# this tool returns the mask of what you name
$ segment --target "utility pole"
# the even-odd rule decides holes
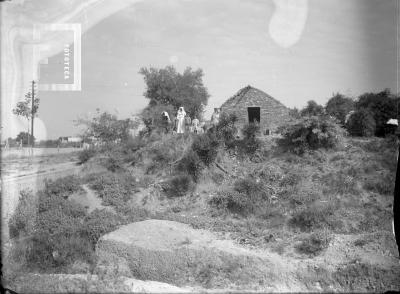
[[[33,79],[32,84],[32,89],[31,112],[31,135],[32,141],[31,146],[33,149],[34,145],[34,115],[35,115],[34,111],[35,93],[35,82]],[[29,135],[28,133],[28,137],[29,139]]]

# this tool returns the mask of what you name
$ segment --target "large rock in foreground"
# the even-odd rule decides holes
[[[151,280],[169,283],[181,286],[186,285],[194,285],[209,288],[236,288],[273,291],[302,290],[296,287],[297,281],[290,280],[286,273],[289,266],[283,262],[277,254],[262,255],[238,246],[228,240],[219,240],[209,231],[192,229],[189,225],[171,221],[159,220],[147,220],[124,226],[115,231],[103,236],[97,244],[96,253],[100,259],[95,272],[108,275],[113,274],[130,276],[143,280]]]
[[[72,275],[66,274],[28,274],[17,278],[19,279],[13,283],[16,285],[9,285],[12,290],[18,293],[185,293],[192,292],[192,290],[188,288],[185,289],[164,283],[151,281],[143,281],[125,277],[100,277],[96,275],[92,275],[76,274]]]

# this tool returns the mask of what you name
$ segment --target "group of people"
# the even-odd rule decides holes
[[[172,129],[174,133],[182,134],[185,133],[194,133],[199,134],[203,133],[207,130],[207,126],[204,121],[200,122],[198,118],[194,117],[193,119],[185,112],[184,107],[179,107],[177,114],[173,121],[171,119],[167,111],[162,112],[162,120],[164,125],[167,132],[170,130],[172,124]],[[211,120],[211,124],[214,125],[218,124],[219,120],[219,116],[220,110],[219,108],[215,108]]]

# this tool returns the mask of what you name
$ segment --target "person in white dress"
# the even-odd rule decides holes
[[[185,112],[183,107],[180,107],[177,113],[177,133],[179,134],[184,133],[185,129],[185,120],[186,112]]]

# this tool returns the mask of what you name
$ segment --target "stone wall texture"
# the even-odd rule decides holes
[[[242,128],[245,124],[249,123],[248,114],[248,107],[260,107],[260,128],[263,134],[267,129],[271,132],[275,132],[278,127],[286,123],[289,118],[289,109],[277,100],[260,90],[249,86],[248,86],[238,91],[232,98],[231,96],[221,107],[221,111],[227,113],[236,113],[238,116],[238,120],[237,127]]]

